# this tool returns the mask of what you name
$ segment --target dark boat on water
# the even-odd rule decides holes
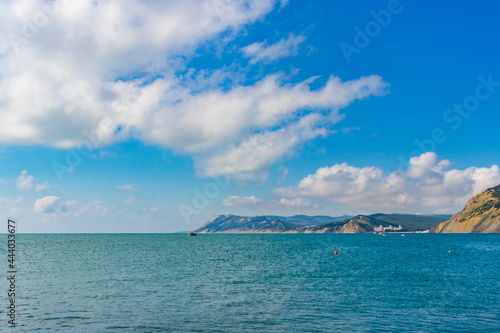
[[[189,236],[196,236],[198,235],[194,232],[192,232],[187,235]]]

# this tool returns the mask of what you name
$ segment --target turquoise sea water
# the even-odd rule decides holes
[[[102,332],[393,332],[500,332],[500,235],[472,235],[415,234],[382,236],[369,234],[250,234],[203,234],[193,238],[182,234],[61,234],[24,235],[20,234],[17,243],[19,273],[17,282],[18,322],[15,332],[47,331]],[[6,331],[7,281],[3,283],[1,331]],[[7,262],[6,241],[2,240],[1,248]]]

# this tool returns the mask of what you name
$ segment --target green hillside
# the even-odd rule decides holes
[[[336,217],[320,215],[315,216],[301,215],[287,216],[289,217],[281,216],[275,216],[269,215],[271,216],[265,216],[275,219],[287,222],[302,227],[318,225],[344,220],[352,218],[352,216],[345,216],[347,215]]]
[[[395,225],[400,225],[404,228],[409,231],[430,229],[432,227],[450,218],[446,216],[439,217],[422,215],[404,214],[387,214],[380,213],[376,214],[368,215],[377,220],[381,221]]]

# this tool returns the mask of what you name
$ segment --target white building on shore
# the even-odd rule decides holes
[[[385,232],[390,231],[388,232],[402,231],[402,226],[400,225],[397,227],[390,226],[388,227],[383,227],[381,224],[379,227],[375,227],[374,230],[374,232]]]

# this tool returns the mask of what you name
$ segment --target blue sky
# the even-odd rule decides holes
[[[195,229],[215,214],[337,215],[380,212],[455,213],[471,196],[500,183],[499,158],[500,57],[498,12],[500,5],[495,2],[367,1],[363,2],[323,1],[182,1],[176,2],[106,1],[42,2],[24,0],[0,3],[0,208],[4,215],[21,220],[20,232],[167,232]]]

